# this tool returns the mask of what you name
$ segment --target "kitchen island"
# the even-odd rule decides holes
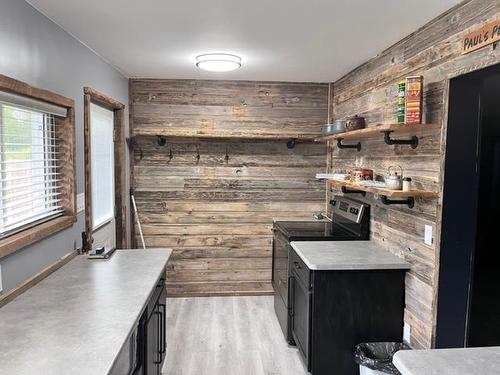
[[[90,260],[83,256],[78,256],[66,265],[14,300],[0,309],[0,375],[62,374],[83,375],[102,375],[115,373],[121,359],[122,349],[129,340],[134,348],[134,340],[130,339],[159,283],[163,283],[163,274],[172,250],[166,249],[152,249],[148,250],[117,250],[110,260]]]
[[[358,366],[355,362],[353,353],[356,345],[365,342],[388,341],[400,341],[402,337],[405,296],[404,280],[409,264],[402,259],[381,248],[371,241],[292,241],[291,245],[289,265],[290,272],[291,328],[293,338],[308,369],[312,375],[328,375],[335,369],[335,375],[355,375],[359,373]]]
[[[483,347],[479,348],[440,349],[426,350],[421,350],[399,351],[394,355],[393,362],[402,375],[449,375],[498,374],[500,371],[500,347]]]

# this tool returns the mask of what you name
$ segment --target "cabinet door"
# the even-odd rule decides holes
[[[272,281],[275,292],[279,294],[283,300],[286,306],[288,306],[288,257],[289,245],[285,238],[279,232],[275,231],[273,241],[273,277]]]
[[[311,294],[309,290],[297,277],[295,273],[293,273],[291,279],[291,293],[293,306],[292,317],[292,329],[293,337],[305,361],[308,370],[310,370],[310,357],[309,353],[310,345],[310,296]]]
[[[160,339],[159,334],[158,306],[158,305],[156,305],[152,313],[149,318],[147,326],[147,333],[146,356],[146,375],[158,375],[160,370],[159,366],[161,362],[159,346]]]
[[[158,310],[157,315],[158,319],[159,339],[159,348],[158,346],[159,354],[159,372],[161,373],[163,362],[166,356],[166,344],[167,346],[166,339],[166,303],[158,303]]]

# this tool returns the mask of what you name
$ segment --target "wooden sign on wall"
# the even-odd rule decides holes
[[[463,40],[463,54],[466,54],[475,51],[500,40],[500,20],[496,20],[487,24],[481,28],[466,35]]]

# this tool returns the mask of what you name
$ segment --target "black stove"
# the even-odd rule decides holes
[[[280,221],[275,223],[274,228],[282,233],[286,237],[288,241],[292,241],[333,240],[349,239],[353,237],[353,234],[344,228],[333,223],[314,221]]]
[[[291,247],[290,242],[295,241],[340,241],[369,240],[370,206],[342,196],[335,196],[330,202],[331,222],[316,221],[278,221],[274,223],[273,252],[273,270],[272,281],[275,293],[274,302],[275,310],[282,329],[288,342],[293,344],[289,317],[290,311],[288,302],[289,298],[288,282],[289,276],[289,254]]]

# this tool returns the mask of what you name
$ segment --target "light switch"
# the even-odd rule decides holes
[[[410,343],[411,341],[411,326],[407,323],[405,321],[403,329],[403,341],[407,342],[405,343]]]
[[[431,225],[425,225],[425,232],[424,243],[427,245],[432,246],[434,242],[433,230],[433,226]]]
[[[85,194],[83,193],[77,195],[77,213],[79,213],[85,210]]]

